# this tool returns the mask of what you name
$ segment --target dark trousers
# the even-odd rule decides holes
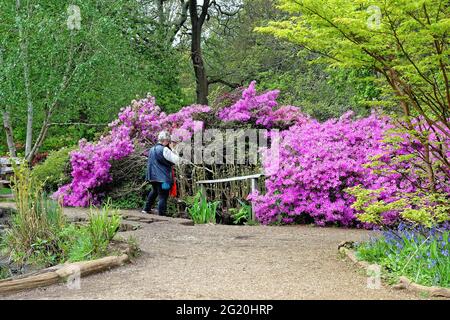
[[[149,212],[153,206],[155,202],[157,197],[159,198],[158,205],[158,211],[159,215],[165,216],[166,215],[167,207],[167,201],[169,194],[169,190],[163,190],[162,187],[162,183],[160,182],[153,182],[151,183],[152,187],[152,190],[148,195],[146,203],[144,209],[144,211]]]

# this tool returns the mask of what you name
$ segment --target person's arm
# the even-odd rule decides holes
[[[175,164],[176,165],[180,164],[181,160],[181,158],[174,152],[167,147],[166,146],[163,150],[163,155],[166,160],[171,162]]]

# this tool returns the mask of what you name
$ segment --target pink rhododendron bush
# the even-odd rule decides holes
[[[150,143],[154,143],[158,132],[164,129],[167,130],[180,129],[188,135],[193,133],[195,128],[202,129],[202,123],[193,120],[193,116],[198,113],[207,113],[211,109],[207,106],[195,105],[183,108],[178,113],[167,115],[156,105],[153,96],[137,101],[133,101],[131,105],[122,109],[118,116],[118,119],[109,124],[110,132],[106,135],[101,137],[97,143],[91,143],[84,140],[79,141],[79,149],[71,153],[72,180],[70,184],[61,187],[53,196],[67,206],[81,206],[85,207],[91,204],[97,204],[102,200],[104,186],[112,181],[110,171],[112,161],[122,159],[130,155],[137,148],[142,148]]]
[[[153,96],[135,102],[120,111],[117,119],[110,124],[110,132],[93,144],[82,139],[79,143],[79,150],[71,152],[72,179],[71,183],[60,188],[53,196],[67,206],[87,206],[100,203],[104,197],[105,186],[112,182],[111,171],[111,162],[123,159],[129,156],[137,149],[143,149],[155,143],[158,132],[164,129],[173,132],[177,129],[176,134],[183,139],[189,139],[193,132],[204,128],[204,122],[193,119],[200,114],[211,114],[210,106],[194,105],[188,106],[173,114],[166,114],[156,105]],[[277,99],[279,92],[275,90],[258,95],[255,89],[256,82],[252,82],[248,88],[243,91],[242,99],[230,106],[222,109],[212,126],[220,121],[227,122],[239,121],[244,122],[256,121],[260,126],[269,128],[274,126],[283,127],[289,124],[304,122],[307,118],[301,113],[299,108],[288,106],[278,106]],[[235,113],[235,109],[239,109],[248,116],[246,117],[231,118],[230,114]],[[258,121],[258,117],[265,117],[263,122]]]
[[[430,227],[445,223],[450,220],[450,168],[448,160],[450,156],[450,131],[441,123],[430,124],[421,117],[417,117],[400,123],[387,132],[380,151],[375,154],[368,165],[375,178],[368,189],[359,186],[346,190],[357,199],[351,206],[357,210],[357,219],[367,224],[386,225],[396,223],[402,220]]]
[[[221,121],[228,122],[249,122],[258,127],[267,128],[287,128],[295,124],[299,125],[308,121],[308,118],[301,112],[300,108],[293,106],[279,106],[277,100],[279,94],[279,90],[272,90],[259,95],[256,90],[256,82],[254,81],[242,92],[242,98],[232,105],[221,109],[218,113],[218,117]]]
[[[331,120],[321,123],[315,121],[293,126],[282,133],[280,154],[268,152],[264,164],[267,171],[272,173],[266,180],[266,193],[262,195],[256,193],[249,196],[256,206],[256,215],[262,223],[280,222],[289,223],[295,221],[299,217],[312,219],[317,225],[335,224],[343,226],[358,226],[371,227],[375,224],[390,225],[406,217],[411,221],[421,222],[420,218],[412,215],[424,215],[423,210],[440,212],[447,209],[447,214],[443,213],[435,222],[443,222],[448,214],[448,195],[450,195],[450,174],[445,166],[440,166],[441,159],[433,159],[433,179],[430,178],[423,162],[424,147],[417,139],[406,131],[393,126],[390,119],[373,114],[367,118],[352,120],[350,112],[337,120]],[[430,145],[439,146],[446,150],[448,159],[450,141],[439,139],[434,134],[430,134],[429,139]],[[364,223],[356,219],[356,214],[363,212],[371,219],[363,219]],[[355,206],[355,194],[359,195],[362,205]],[[356,186],[358,192],[349,192]]]
[[[351,114],[347,114],[337,120],[332,120],[322,123],[311,121],[305,124],[292,126],[289,130],[282,132],[280,155],[268,153],[265,163],[266,168],[273,172],[273,168],[268,168],[275,164],[279,165],[278,171],[267,178],[266,183],[267,192],[263,195],[254,194],[249,197],[256,203],[256,215],[261,222],[266,223],[281,221],[286,223],[293,222],[297,216],[307,215],[313,219],[316,224],[323,225],[327,223],[338,223],[345,226],[349,226],[355,223],[355,210],[350,207],[354,198],[345,192],[346,188],[360,184],[367,187],[371,186],[376,179],[370,169],[363,167],[369,160],[370,155],[376,154],[380,150],[384,132],[389,126],[388,121],[375,115],[362,119],[352,120]]]

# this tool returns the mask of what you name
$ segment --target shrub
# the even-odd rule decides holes
[[[0,280],[5,279],[11,276],[11,273],[8,268],[4,267],[0,265]]]
[[[64,205],[73,206],[86,206],[99,204],[103,198],[105,189],[113,181],[110,170],[113,162],[123,159],[133,154],[136,149],[145,149],[146,145],[154,143],[158,132],[163,129],[171,130],[180,129],[188,136],[195,130],[203,128],[203,123],[193,120],[193,114],[210,112],[210,107],[195,105],[183,108],[177,113],[167,115],[156,105],[153,96],[137,101],[133,101],[131,105],[122,109],[118,116],[118,119],[110,123],[110,132],[102,137],[96,143],[90,143],[84,140],[79,141],[79,150],[71,152],[70,159],[72,170],[72,181],[68,184],[61,187],[52,197],[61,200]]]
[[[136,209],[143,208],[145,204],[145,201],[141,192],[137,192],[135,193],[130,193],[125,195],[121,197],[115,198],[114,199],[110,198],[109,197],[107,201],[111,201],[112,207],[116,208],[117,209]]]
[[[59,260],[58,239],[57,235],[64,226],[65,220],[60,206],[53,201],[45,198],[42,189],[42,183],[35,178],[25,163],[22,163],[19,167],[15,166],[12,186],[15,197],[17,212],[12,217],[12,224],[11,228],[7,230],[4,240],[6,247],[15,261],[21,264],[30,261],[40,264],[49,265]]]
[[[119,230],[121,219],[117,212],[112,210],[109,203],[98,211],[92,207],[90,210],[88,222],[86,225],[79,226],[72,224],[68,224],[61,231],[59,235],[59,246],[62,252],[62,257],[61,261],[77,262],[78,261],[95,259],[103,256],[108,253],[108,246],[111,241]]]
[[[448,194],[440,193],[432,193],[420,191],[409,193],[399,192],[395,195],[397,200],[390,198],[382,201],[380,195],[384,190],[383,188],[374,190],[366,189],[359,186],[348,189],[348,192],[357,198],[352,207],[358,211],[357,218],[363,222],[377,225],[381,225],[385,224],[385,217],[390,215],[394,217],[428,227],[432,227],[450,220],[450,203]]]
[[[140,150],[135,148],[134,152],[125,158],[116,161],[112,161],[110,171],[112,182],[106,185],[105,186],[105,193],[103,199],[111,201],[113,207],[119,209],[132,209],[143,208],[150,186],[145,182],[145,173],[147,165],[147,158],[143,155],[147,152],[144,150]]]
[[[102,202],[107,197],[114,199],[121,198],[111,193],[118,193],[138,179],[129,180],[119,179],[124,173],[130,173],[127,159],[131,159],[134,164],[138,164],[139,168],[132,167],[139,175],[143,156],[141,150],[145,150],[155,142],[158,131],[165,129],[175,133],[180,138],[184,140],[191,138],[193,132],[204,129],[204,122],[198,119],[206,119],[210,121],[217,121],[209,106],[195,105],[188,106],[173,114],[166,114],[156,105],[153,96],[136,101],[132,101],[131,105],[121,110],[117,119],[109,125],[110,131],[96,142],[90,143],[84,140],[79,141],[79,150],[71,152],[70,157],[72,181],[68,184],[60,187],[53,197],[62,201],[65,206],[83,206],[96,205]],[[255,84],[253,81],[243,93],[241,99],[235,104],[220,111],[220,118],[225,122],[243,120],[234,116],[241,114],[235,110],[243,107],[248,123],[268,128],[273,127],[285,128],[295,123],[305,122],[309,120],[301,113],[299,108],[288,106],[278,107],[277,101],[278,91],[271,91],[258,95],[255,89]]]
[[[375,153],[366,166],[371,170],[373,181],[369,187],[357,186],[346,191],[357,198],[352,207],[358,211],[358,220],[380,225],[387,225],[396,223],[400,220],[405,220],[430,227],[444,222],[450,219],[450,173],[444,161],[426,150],[436,144],[442,149],[441,153],[450,155],[450,140],[439,139],[428,124],[415,121],[414,124],[430,132],[427,140],[423,141],[415,130],[400,128],[403,123],[393,129],[387,130],[380,149]]]
[[[373,239],[369,242],[359,244],[357,247],[357,255],[359,259],[367,261],[371,263],[377,263],[396,276],[406,276],[413,281],[420,284],[431,286],[435,286],[450,287],[450,232],[442,227],[427,228],[401,223],[397,229],[389,230],[384,232],[382,237]]]
[[[214,202],[208,202],[206,198],[199,191],[194,198],[192,205],[188,209],[189,216],[193,220],[195,224],[214,223],[216,222],[216,213],[219,203],[218,201]]]
[[[61,186],[69,182],[70,180],[70,170],[69,153],[75,149],[75,147],[65,147],[59,150],[50,152],[50,153],[44,162],[39,164],[34,167],[32,171],[32,175],[39,181],[43,183],[43,187],[46,192],[53,192],[57,190]]]
[[[225,122],[250,122],[258,126],[266,128],[278,127],[279,128],[287,128],[295,124],[299,124],[308,121],[308,118],[303,114],[301,112],[299,108],[292,106],[284,106],[278,107],[277,99],[280,92],[277,90],[268,91],[258,95],[256,89],[256,82],[252,81],[249,86],[249,87],[242,91],[242,98],[237,101],[233,105],[222,108],[218,113],[218,118]]]
[[[353,198],[344,192],[346,188],[360,184],[367,186],[371,184],[374,178],[369,169],[365,168],[364,164],[369,161],[370,153],[379,148],[385,129],[389,126],[386,119],[373,115],[367,118],[352,120],[350,112],[337,120],[333,119],[322,123],[315,121],[293,126],[281,134],[280,149],[279,154],[267,152],[263,165],[266,171],[273,174],[266,179],[266,187],[267,191],[265,195],[252,194],[248,197],[254,202],[256,216],[263,224],[278,222],[289,223],[294,222],[296,217],[305,215],[313,218],[317,225],[336,224],[347,226],[355,225],[355,209],[350,207],[353,202]]]

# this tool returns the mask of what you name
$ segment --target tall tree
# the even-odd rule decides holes
[[[177,58],[175,54],[168,55],[159,47],[150,44],[159,42],[150,30],[145,31],[147,20],[143,21],[139,2],[126,0],[114,1],[72,1],[77,7],[68,7],[65,3],[48,0],[0,2],[0,27],[3,62],[0,71],[0,110],[2,111],[6,142],[12,155],[12,146],[17,145],[19,154],[30,160],[47,142],[57,147],[69,143],[74,143],[85,135],[92,135],[96,132],[91,125],[106,125],[122,106],[126,105],[137,96],[143,96],[150,92],[157,97],[163,108],[176,109],[183,105],[181,88],[177,85]],[[26,141],[27,149],[22,151],[21,144]],[[147,40],[137,41],[140,35]],[[75,23],[75,29],[68,28]],[[148,40],[146,47],[141,44]]]
[[[25,87],[25,91],[27,104],[27,121],[26,130],[25,153],[26,158],[31,155],[32,147],[33,118],[34,107],[33,106],[33,100],[30,85],[30,71],[28,49],[28,39],[27,35],[24,31],[23,20],[22,15],[24,10],[29,17],[31,10],[29,1],[26,8],[22,8],[20,0],[16,0],[16,17],[18,33],[19,37],[20,49],[20,59],[22,60],[23,72],[23,78]],[[6,119],[6,123],[8,123],[9,118],[7,115]],[[5,117],[4,120],[5,123]]]
[[[147,16],[153,19],[153,29],[162,36],[160,43],[168,44],[174,46],[184,45],[187,39],[196,85],[196,102],[200,104],[208,104],[209,85],[217,83],[218,79],[208,77],[206,65],[203,55],[202,48],[205,38],[209,37],[210,31],[207,23],[212,17],[217,21],[226,21],[238,14],[242,6],[242,0],[205,0],[201,1],[195,0],[143,0],[142,3],[146,10]]]
[[[322,60],[340,68],[355,67],[366,67],[374,70],[384,77],[387,89],[403,112],[406,129],[413,134],[415,139],[421,142],[423,149],[418,151],[424,163],[425,170],[430,182],[434,180],[434,170],[443,170],[450,178],[450,167],[449,152],[442,142],[450,140],[450,84],[449,80],[450,68],[450,5],[449,1],[433,0],[387,0],[375,6],[369,1],[329,0],[280,0],[280,7],[291,15],[286,19],[274,22],[259,30],[302,45],[321,54]],[[431,140],[429,132],[433,132],[436,141]]]

